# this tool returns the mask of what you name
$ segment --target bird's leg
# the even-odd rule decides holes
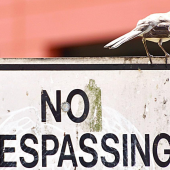
[[[170,57],[170,53],[169,55],[165,50],[162,45],[162,39],[160,39],[158,43],[159,47],[162,49],[165,54],[165,62],[167,65],[167,58]]]
[[[145,38],[142,38],[142,42],[143,42],[146,53],[149,58],[151,65],[152,63],[151,57],[153,57],[149,52],[147,47]]]

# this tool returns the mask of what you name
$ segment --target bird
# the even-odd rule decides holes
[[[154,56],[150,54],[147,47],[146,41],[150,41],[153,42],[158,43],[159,47],[161,48],[165,55],[165,62],[167,65],[167,58],[170,56],[163,47],[161,43],[166,42],[170,40],[170,11],[166,13],[155,13],[150,15],[145,18],[138,21],[136,27],[132,30],[124,35],[112,41],[104,46],[104,48],[114,49],[118,47],[124,43],[128,41],[137,37],[142,37],[142,41],[148,58],[149,58],[151,65],[152,63],[152,59],[150,59]]]

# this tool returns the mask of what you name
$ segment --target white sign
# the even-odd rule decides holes
[[[53,170],[60,169],[73,170],[71,169],[81,170],[85,169],[102,170],[113,168],[117,170],[121,169],[151,170],[170,169],[170,81],[169,83],[170,75],[169,66],[160,65],[136,64],[117,64],[108,59],[101,63],[92,58],[89,63],[81,59],[70,59],[63,59],[44,60],[40,59],[28,60],[1,60],[0,71],[0,169],[14,169],[21,170],[25,169],[46,170]]]

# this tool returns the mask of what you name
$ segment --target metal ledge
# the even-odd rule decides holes
[[[0,64],[40,64],[38,63],[45,64],[150,64],[149,59],[148,57],[144,56],[118,56],[116,57],[70,57],[52,58],[22,58],[24,59],[16,58],[0,58]],[[153,64],[165,64],[165,57],[163,56],[156,56],[158,57],[153,57],[152,60]],[[170,60],[168,57],[168,62],[170,65]]]

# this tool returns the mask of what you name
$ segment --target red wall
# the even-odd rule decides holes
[[[48,57],[48,50],[51,46],[55,46],[59,48],[75,44],[92,43],[102,42],[107,40],[109,41],[118,36],[134,28],[138,20],[143,18],[152,13],[163,12],[169,12],[170,0],[90,0],[18,0],[0,0],[0,57],[6,58],[35,57]],[[58,56],[60,56],[60,51],[58,51]]]

